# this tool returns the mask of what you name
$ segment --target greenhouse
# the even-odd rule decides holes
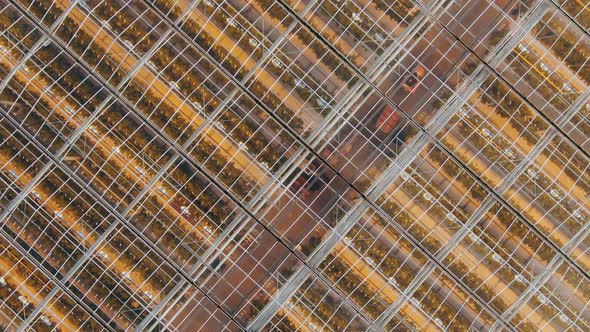
[[[0,330],[10,331],[590,331],[590,2],[581,0],[0,0]]]

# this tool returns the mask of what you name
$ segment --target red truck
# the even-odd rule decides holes
[[[322,174],[318,175],[316,171],[322,164],[318,165],[313,163],[307,167],[307,169],[299,174],[300,169],[299,168],[288,177],[285,183],[290,183],[296,175],[297,177],[293,182],[289,188],[291,192],[295,193],[299,193],[300,197],[304,199],[308,198],[313,194],[319,192],[323,188],[324,184],[330,182],[330,177],[326,174]]]
[[[383,110],[376,123],[378,129],[385,133],[390,133],[399,122],[400,118],[400,114],[391,106],[387,105]]]

